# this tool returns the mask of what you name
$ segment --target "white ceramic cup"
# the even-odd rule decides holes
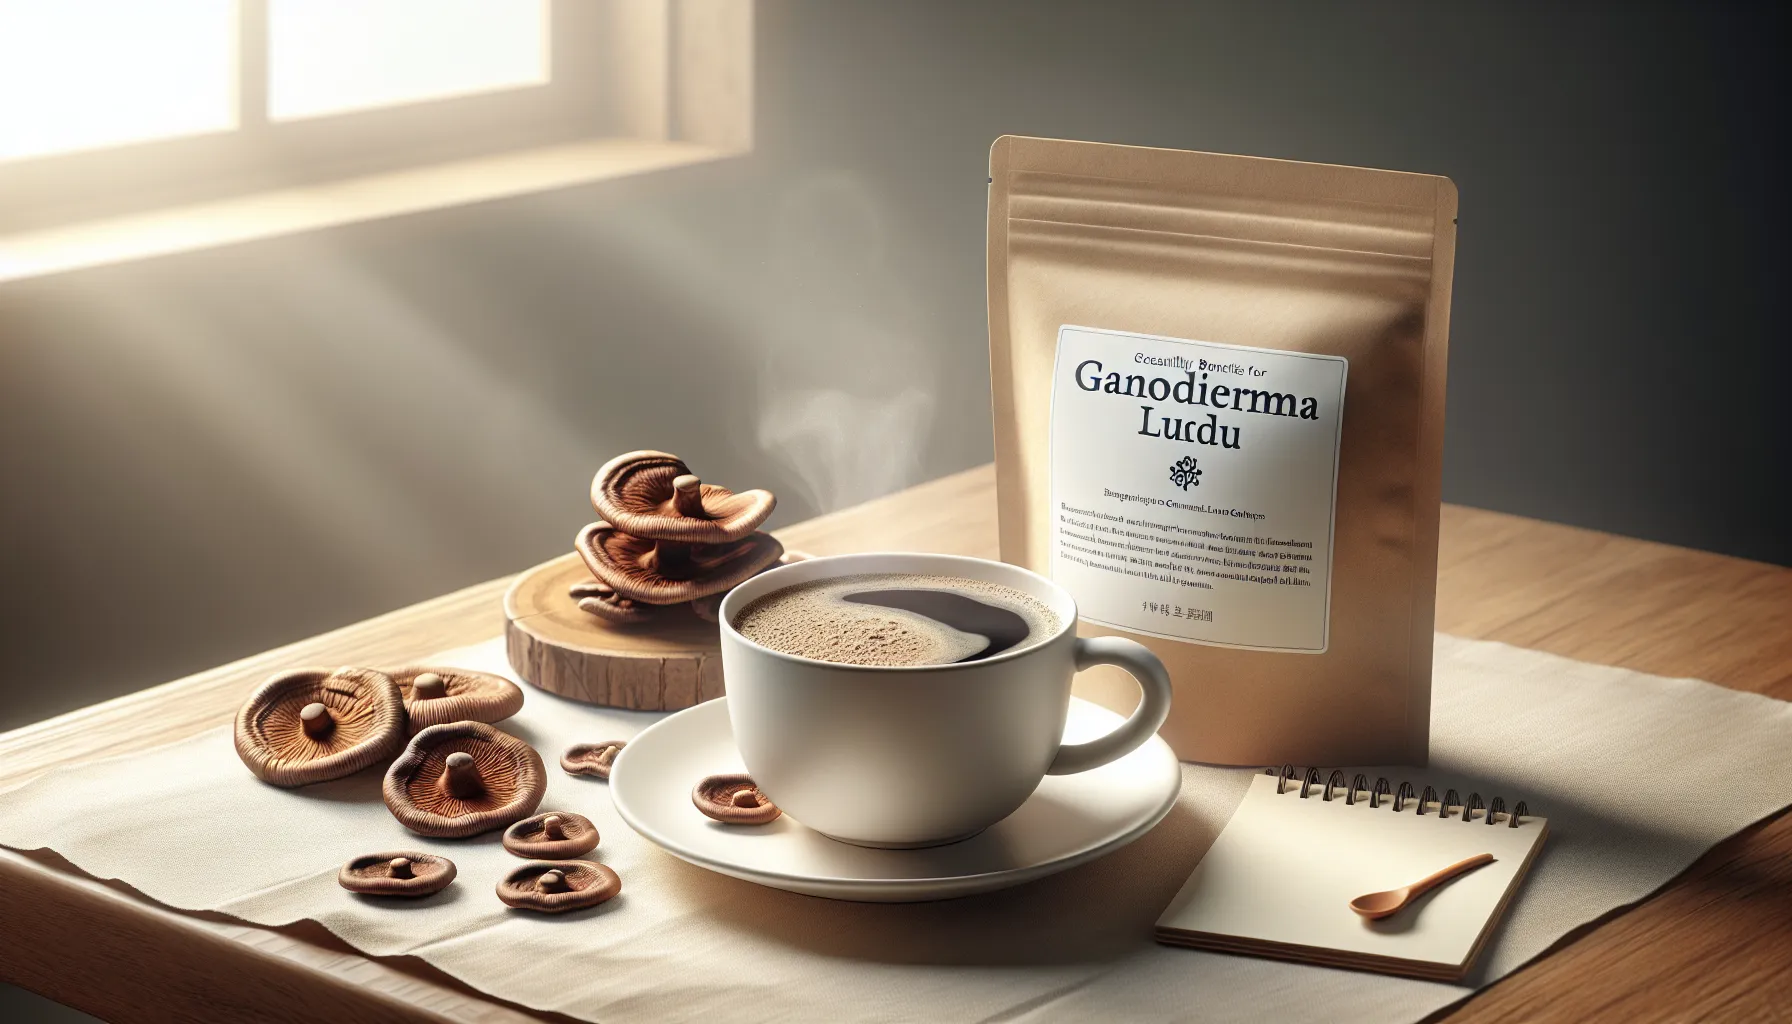
[[[903,553],[873,553],[811,559],[776,568],[735,587],[720,604],[721,644],[727,700],[734,738],[749,774],[768,797],[798,822],[835,839],[867,847],[910,848],[944,844],[972,836],[1018,809],[1047,774],[1071,774],[1098,767],[1128,753],[1154,734],[1166,717],[1173,692],[1165,665],[1143,645],[1119,638],[1079,639],[1075,603],[1067,591],[1044,577],[1013,565],[968,557]],[[931,666],[863,666],[820,661],[771,650],[741,635],[731,624],[748,604],[776,590],[819,579],[871,573],[914,573],[987,581],[1014,588],[1046,604],[1059,620],[1056,632],[984,660]],[[1130,718],[1109,734],[1082,744],[1062,744],[1073,675],[1097,664],[1117,664],[1137,678],[1145,696]]]

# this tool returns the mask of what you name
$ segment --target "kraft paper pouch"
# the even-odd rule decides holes
[[[1002,558],[1051,576],[1078,600],[1082,634],[1127,636],[1151,647],[1170,668],[1176,700],[1162,733],[1183,759],[1225,764],[1424,764],[1427,751],[1447,335],[1457,192],[1445,177],[1211,154],[1004,136],[991,149],[988,239],[988,302]],[[1078,676],[1079,694],[1123,711],[1137,703],[1137,686],[1120,673],[1100,669]]]

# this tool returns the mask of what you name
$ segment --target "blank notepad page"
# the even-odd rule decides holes
[[[1465,821],[1459,808],[1445,818],[1434,801],[1421,816],[1410,799],[1398,815],[1385,796],[1375,808],[1363,794],[1351,805],[1339,791],[1327,802],[1317,786],[1303,799],[1295,782],[1279,792],[1280,778],[1259,774],[1234,816],[1157,923],[1157,939],[1166,943],[1451,980],[1464,976],[1548,831],[1546,819],[1526,816],[1515,829],[1504,815],[1488,825],[1484,810]],[[1443,884],[1388,919],[1368,922],[1348,908],[1354,897],[1410,884],[1454,862],[1489,852],[1496,860]]]

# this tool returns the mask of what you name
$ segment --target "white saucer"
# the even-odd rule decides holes
[[[914,850],[886,850],[857,847],[826,838],[784,815],[766,826],[727,826],[705,817],[693,805],[689,793],[696,782],[707,775],[745,771],[733,740],[725,697],[681,711],[649,727],[628,743],[614,764],[610,784],[614,804],[624,820],[645,838],[689,863],[758,884],[815,896],[869,902],[905,902],[952,898],[1017,885],[1090,861],[1137,839],[1166,816],[1180,790],[1180,765],[1170,748],[1156,736],[1130,754],[1103,767],[1075,775],[1048,776],[1020,809],[975,837],[945,846]],[[1082,743],[1114,729],[1122,717],[1093,704],[1072,699],[1065,740]]]

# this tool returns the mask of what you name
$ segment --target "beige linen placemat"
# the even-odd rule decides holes
[[[151,898],[177,908],[218,911],[266,926],[313,919],[367,954],[417,956],[477,988],[512,1002],[601,1022],[1177,1020],[1413,1021],[1466,996],[1466,987],[1163,947],[1152,942],[1152,924],[1242,798],[1250,773],[1185,765],[1181,797],[1166,821],[1130,847],[1059,876],[999,893],[925,905],[852,904],[788,894],[716,875],[673,859],[630,831],[612,810],[606,784],[551,771],[544,807],[587,813],[603,833],[597,856],[620,872],[624,893],[604,907],[551,919],[505,909],[491,890],[514,861],[492,837],[437,843],[405,834],[380,804],[378,772],[293,792],[261,785],[235,759],[228,727],[155,751],[59,771],[0,796],[0,843],[19,850],[50,848],[95,877],[121,879]],[[1512,647],[1438,636],[1431,769],[1384,773],[1527,802],[1550,820],[1552,836],[1471,980],[1476,987],[1511,972],[1576,926],[1648,895],[1721,839],[1792,802],[1792,705],[1695,681],[1661,678]],[[404,846],[435,848],[459,863],[458,883],[419,905],[391,906],[346,894],[335,885],[336,866],[351,855]],[[525,710],[505,727],[535,745],[550,763],[572,742],[631,735],[660,716],[583,707],[530,689]],[[508,672],[496,640],[440,657],[439,662]]]

